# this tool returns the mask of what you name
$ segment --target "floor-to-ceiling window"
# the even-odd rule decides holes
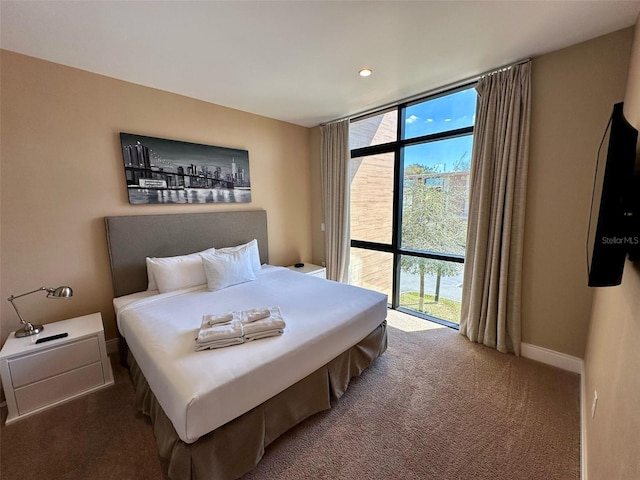
[[[459,324],[468,209],[469,179],[476,96],[474,86],[466,86],[439,95],[408,103],[353,120],[350,127],[351,162],[350,167],[350,283],[386,293],[392,307],[454,326]]]

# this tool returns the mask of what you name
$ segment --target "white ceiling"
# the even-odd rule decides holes
[[[5,49],[300,125],[313,126],[466,79],[520,59],[539,55],[633,25],[640,10],[640,0],[628,1],[190,1],[0,1],[0,46]],[[365,65],[375,70],[370,78],[360,78],[356,72]]]

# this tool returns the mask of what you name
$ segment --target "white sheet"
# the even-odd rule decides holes
[[[210,293],[203,287],[137,298],[126,304],[126,297],[118,299],[118,326],[157,399],[183,441],[190,443],[272,397],[317,369],[364,338],[386,318],[387,295],[294,272],[284,268],[268,268],[262,270],[255,281],[238,285]],[[216,350],[194,351],[195,339],[204,314],[222,313],[235,310],[265,307],[271,305],[279,306],[287,326],[283,335]]]
[[[130,304],[135,301],[150,297],[159,294],[159,290],[148,290],[139,292],[124,296],[113,299],[113,303],[117,319],[119,313],[126,305]],[[120,327],[118,323],[118,327],[120,331]]]

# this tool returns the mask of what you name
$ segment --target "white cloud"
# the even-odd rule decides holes
[[[406,123],[411,124],[418,120],[419,118],[419,117],[415,115],[411,115],[406,119]]]
[[[431,118],[427,118],[425,122],[429,122],[427,123],[433,122],[433,119]]]

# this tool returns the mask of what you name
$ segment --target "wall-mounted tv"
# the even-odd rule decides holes
[[[621,284],[624,265],[628,253],[634,260],[640,251],[640,212],[639,208],[640,200],[639,177],[636,165],[636,154],[638,131],[628,123],[623,114],[623,103],[617,103],[614,108],[598,151],[587,242],[588,268],[589,272],[588,285],[592,287],[614,286]]]

